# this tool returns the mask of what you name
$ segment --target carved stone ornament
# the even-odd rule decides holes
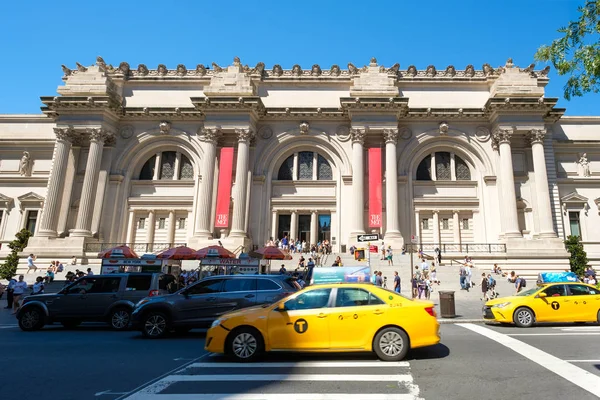
[[[431,65],[429,65],[426,70],[426,76],[431,77],[435,76],[437,73],[435,66]]]
[[[106,64],[104,60],[101,56],[98,56],[96,60],[96,64],[99,68],[103,70],[106,69]]]
[[[341,70],[339,66],[337,65],[332,65],[330,72],[331,76],[339,76],[341,74]]]
[[[265,66],[264,62],[258,62],[256,66],[250,71],[250,74],[256,74],[261,76],[264,74]]]
[[[233,65],[235,66],[239,66],[241,65],[241,61],[239,57],[237,56],[235,56],[233,60]]]
[[[300,65],[297,64],[292,67],[292,75],[297,76],[301,76],[302,74],[302,70],[300,66]]]
[[[352,140],[352,143],[359,143],[363,145],[366,138],[368,132],[368,128],[351,128],[350,131],[351,136]]]
[[[505,68],[513,68],[514,66],[513,60],[512,58],[508,58],[505,65]]]
[[[465,76],[469,77],[473,77],[475,74],[475,70],[473,66],[474,65],[467,65],[467,67],[465,69]]]
[[[262,139],[270,139],[273,135],[273,130],[268,125],[264,125],[266,126],[263,126],[259,129],[258,134]]]
[[[254,137],[254,133],[252,129],[243,129],[237,128],[236,127],[235,132],[238,138],[238,141],[242,142],[245,141],[249,141],[253,139]]]
[[[310,127],[309,123],[307,122],[301,122],[299,125],[300,134],[302,135],[306,135],[309,133]]]
[[[447,135],[449,131],[449,127],[448,123],[444,122],[441,122],[439,125],[439,132],[441,136],[447,136]]]
[[[588,160],[587,153],[582,153],[584,154],[578,154],[579,159],[576,163],[578,164],[578,175],[584,177],[590,177],[592,176],[590,166],[590,164]]]
[[[223,68],[219,66],[219,65],[214,62],[212,62],[212,66],[214,71],[217,72],[223,72]]]
[[[169,72],[168,71],[167,67],[163,64],[159,64],[157,68],[157,71],[158,75],[164,76],[165,75]]]
[[[399,137],[404,140],[407,140],[411,138],[412,136],[412,132],[410,128],[406,126],[400,126],[398,129],[399,133]]]
[[[219,126],[212,128],[208,128],[202,127],[198,130],[198,134],[200,138],[200,140],[206,142],[214,144],[216,144],[218,140],[222,135],[222,131],[220,126]]]
[[[53,128],[54,131],[57,138],[57,140],[67,141],[72,142],[74,137],[74,130],[70,127],[68,128]]]
[[[354,64],[350,63],[348,63],[348,69],[350,74],[353,75],[359,74],[360,71],[359,70]]]
[[[337,137],[339,141],[344,142],[348,141],[351,137],[350,132],[350,128],[345,125],[341,125],[337,127],[336,132]]]
[[[70,76],[72,74],[72,70],[65,66],[66,65],[61,65],[63,73],[64,73],[64,76]]]
[[[148,75],[149,72],[147,66],[144,64],[139,64],[137,70],[138,74],[142,76],[144,76]]]
[[[200,64],[198,64],[196,68],[196,74],[200,76],[202,76],[206,75],[207,71],[206,67],[204,65]]]
[[[399,73],[400,65],[399,63],[395,63],[392,67],[389,68],[385,71],[389,74],[398,75]]]
[[[88,68],[77,62],[76,61],[76,65],[79,72],[87,72],[88,70]]]
[[[311,75],[314,76],[320,76],[322,73],[322,71],[319,65],[318,64],[314,64],[311,69]]]
[[[499,144],[506,143],[510,143],[511,138],[513,134],[513,130],[511,129],[506,129],[498,128],[494,131],[493,136],[494,140]]]
[[[129,125],[124,125],[126,126],[122,126],[119,130],[119,135],[124,139],[128,139],[132,137],[134,133],[134,129],[133,126]]]
[[[397,128],[387,128],[383,130],[383,134],[385,142],[386,143],[390,143],[397,144],[398,139],[399,135],[399,132]]]
[[[171,123],[167,121],[163,121],[159,123],[160,134],[169,134],[171,127]]]
[[[273,75],[278,77],[282,75],[283,74],[283,70],[281,66],[279,64],[275,64],[277,65],[274,65],[272,71]]]
[[[129,74],[130,70],[130,65],[126,62],[121,62],[118,69],[120,70],[122,74],[126,76]]]
[[[448,76],[452,77],[456,75],[456,70],[454,66],[453,65],[449,65],[446,69],[446,76]]]
[[[482,68],[485,76],[489,76],[494,74],[494,70],[489,63],[485,63]]]
[[[32,175],[33,165],[34,162],[28,151],[24,151],[21,159],[19,165],[19,172],[21,176],[29,177]]]
[[[179,64],[177,67],[176,72],[178,76],[185,76],[187,73],[187,69],[184,64]]]
[[[550,66],[547,66],[539,72],[539,76],[545,77],[546,76],[547,76],[550,71]]]
[[[417,75],[418,72],[415,66],[414,65],[410,65],[407,70],[406,76],[407,75],[413,77]]]
[[[108,137],[109,136],[109,132],[104,129],[100,128],[88,128],[87,127],[86,132],[88,134],[90,142],[97,142],[104,143]]]
[[[543,144],[544,138],[546,134],[546,130],[544,129],[531,129],[528,133],[528,138],[531,144],[539,143]]]
[[[487,127],[482,126],[478,127],[477,127],[475,135],[475,137],[478,141],[483,143],[488,141],[490,139],[491,135],[490,131]]]

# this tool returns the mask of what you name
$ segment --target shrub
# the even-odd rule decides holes
[[[16,238],[7,245],[12,251],[7,257],[4,263],[0,265],[0,278],[8,280],[12,278],[16,273],[19,261],[18,253],[23,251],[26,247],[29,239],[32,235],[32,233],[26,229],[23,229],[15,235]]]

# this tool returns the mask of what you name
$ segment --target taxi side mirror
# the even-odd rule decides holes
[[[281,302],[283,303],[281,303],[277,306],[277,310],[281,312],[286,311],[285,303]]]
[[[543,299],[547,297],[547,294],[544,292],[542,292],[538,294],[538,297]]]

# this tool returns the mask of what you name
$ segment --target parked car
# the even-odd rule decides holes
[[[186,332],[194,328],[208,328],[214,320],[223,314],[231,311],[249,307],[273,303],[298,291],[300,287],[293,277],[285,275],[226,275],[206,278],[173,294],[159,297],[149,297],[140,301],[136,306],[132,315],[132,322],[134,329],[139,329],[147,338],[159,338],[165,336],[169,331]]]
[[[32,331],[41,329],[44,325],[59,322],[67,328],[73,328],[85,321],[106,321],[114,330],[124,330],[128,328],[132,311],[136,303],[143,298],[157,296],[168,293],[166,289],[170,276],[160,273],[123,273],[89,276],[84,276],[66,287],[57,293],[26,296],[23,303],[16,316],[23,331]]]

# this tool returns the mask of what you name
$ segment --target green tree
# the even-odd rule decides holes
[[[16,273],[19,261],[18,253],[23,251],[27,245],[29,238],[33,235],[28,229],[23,229],[15,235],[16,238],[7,245],[12,251],[7,257],[4,263],[0,265],[0,278],[8,280],[12,278]]]
[[[580,240],[579,236],[570,235],[565,242],[566,249],[570,254],[570,265],[571,271],[575,273],[579,276],[584,276],[585,269],[588,264],[588,260],[586,252],[584,251],[584,247]]]
[[[541,61],[550,61],[560,75],[570,75],[564,89],[564,97],[568,100],[575,96],[581,96],[586,93],[591,92],[598,93],[600,89],[600,0],[586,0],[585,5],[578,8],[579,14],[578,20],[570,22],[567,27],[562,27],[557,31],[564,36],[553,41],[549,46],[543,45],[536,51],[535,59]]]

